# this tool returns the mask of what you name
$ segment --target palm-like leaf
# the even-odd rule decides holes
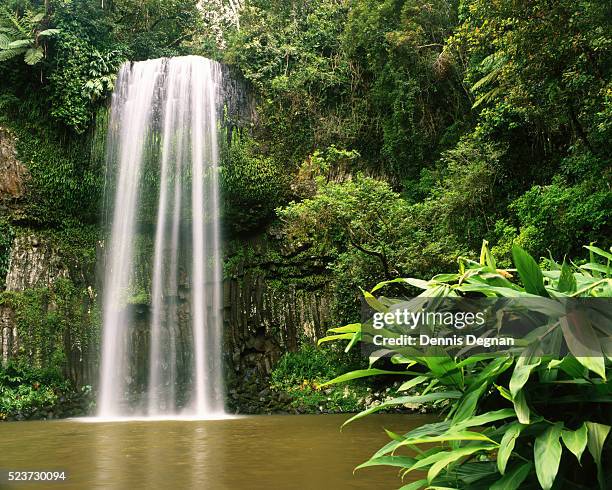
[[[459,274],[441,274],[429,280],[398,279],[381,283],[365,295],[369,305],[379,312],[387,311],[394,300],[373,295],[389,284],[402,282],[422,289],[424,298],[476,293],[491,297],[534,298],[540,303],[539,312],[548,318],[549,324],[533,329],[566,338],[570,354],[564,357],[544,356],[529,343],[521,355],[511,354],[504,357],[471,357],[461,360],[447,356],[429,356],[416,350],[397,353],[391,358],[403,371],[378,370],[371,367],[381,356],[373,354],[370,369],[341,376],[329,383],[380,374],[407,374],[413,377],[401,385],[398,391],[403,394],[419,389],[416,396],[402,396],[352,417],[349,422],[389,406],[410,402],[446,403],[450,408],[446,420],[418,428],[402,436],[388,432],[392,440],[361,466],[386,465],[404,468],[403,474],[417,469],[427,472],[427,477],[402,488],[519,489],[526,480],[546,488],[564,484],[566,469],[560,463],[564,451],[571,454],[574,461],[580,461],[587,447],[595,462],[601,489],[604,484],[603,447],[610,431],[610,426],[590,421],[587,406],[602,401],[612,402],[612,390],[607,382],[612,355],[612,333],[610,312],[605,309],[597,310],[586,322],[565,312],[563,302],[572,297],[612,297],[612,254],[594,246],[587,247],[591,255],[589,263],[580,267],[564,262],[561,266],[551,261],[552,269],[542,271],[537,262],[522,249],[515,248],[513,253],[520,283],[505,271],[498,271],[485,241],[479,262],[461,259]],[[553,421],[546,420],[539,408],[543,406],[578,402],[583,405],[580,413],[570,413],[572,421],[562,421],[556,411]],[[349,348],[362,339],[362,324],[335,328],[326,340],[350,339]],[[419,451],[415,457],[395,456],[394,452],[402,447],[413,447],[427,442],[437,444],[433,449]],[[484,398],[508,408],[481,413]],[[551,386],[574,390],[572,395],[551,398]],[[513,373],[508,379],[504,373],[509,370]]]
[[[55,35],[60,31],[57,29],[40,29],[41,25],[44,21],[45,17],[45,13],[28,10],[21,15],[4,7],[0,9],[0,62],[11,59],[19,55],[24,55],[24,62],[29,65],[34,65],[41,61],[44,57],[44,52],[39,43],[39,38],[43,38]]]

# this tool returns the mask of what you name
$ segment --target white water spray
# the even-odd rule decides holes
[[[98,415],[106,418],[130,415],[159,417],[183,414],[204,418],[223,415],[221,343],[221,276],[219,220],[217,122],[218,97],[221,72],[218,63],[201,57],[190,56],[125,64],[120,70],[112,102],[107,153],[114,198],[104,283],[103,342]],[[137,237],[147,218],[147,204],[152,198],[144,190],[152,174],[159,185],[154,215],[149,221],[154,226],[150,284],[143,286],[150,290],[149,314],[145,316],[148,351],[144,379],[134,380],[139,369],[132,366],[143,359],[136,352],[138,326],[129,299],[142,281],[137,272]]]

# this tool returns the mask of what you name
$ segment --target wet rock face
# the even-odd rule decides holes
[[[81,257],[73,251],[69,252],[47,234],[29,231],[16,236],[12,243],[6,280],[6,292],[0,291],[0,365],[6,365],[10,360],[20,358],[47,368],[53,361],[53,350],[39,348],[44,342],[40,339],[45,339],[52,343],[54,349],[63,349],[66,358],[62,366],[65,376],[79,386],[92,383],[96,379],[97,347],[95,343],[95,326],[91,313],[95,300],[93,285],[93,266],[91,258]],[[54,328],[48,314],[58,311],[67,325],[60,333]],[[71,290],[53,289],[60,279],[68,279],[80,288],[78,293]]]
[[[0,304],[0,366],[3,366],[7,364],[9,359],[16,355],[18,346],[17,341],[17,328],[14,319],[14,311],[10,308]]]
[[[19,200],[25,195],[26,189],[26,185],[30,177],[27,169],[17,158],[15,147],[15,138],[7,129],[0,127],[0,212],[5,211],[9,211],[17,205]]]
[[[11,251],[9,262],[9,269],[6,279],[6,289],[10,291],[21,291],[32,288],[49,286],[59,278],[69,278],[68,268],[62,259],[60,253],[53,244],[34,235],[27,235],[15,238]]]
[[[334,326],[332,315],[333,292],[325,277],[325,266],[319,258],[284,250],[280,241],[270,234],[263,234],[248,240],[235,251],[229,243],[227,249],[224,289],[224,343],[223,348],[226,370],[227,404],[230,411],[238,413],[262,413],[284,411],[288,401],[279,399],[280,394],[269,390],[269,378],[283,354],[290,351],[297,351],[302,343],[315,343],[330,328]]]
[[[222,105],[220,108],[219,120],[232,129],[236,127],[247,127],[256,122],[256,102],[252,92],[247,83],[237,71],[227,65],[221,64],[222,80],[222,84],[219,95]]]

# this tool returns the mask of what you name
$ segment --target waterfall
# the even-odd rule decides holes
[[[221,358],[222,308],[219,216],[217,118],[221,72],[219,63],[200,57],[187,56],[124,64],[120,69],[112,99],[107,141],[107,188],[112,197],[106,200],[109,235],[105,252],[102,348],[98,413],[100,417],[139,416],[171,416],[183,414],[204,418],[223,414],[222,363]]]

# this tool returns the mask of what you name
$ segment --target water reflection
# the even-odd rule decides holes
[[[87,423],[72,421],[9,423],[0,424],[0,468],[22,470],[66,470],[69,477],[68,481],[56,487],[63,489],[157,489],[286,489],[381,489],[401,486],[395,470],[391,468],[368,468],[353,475],[353,468],[367,458],[388,440],[382,428],[403,432],[432,420],[427,416],[389,415],[372,416],[349,426],[340,433],[339,428],[347,416],[270,416],[248,417],[226,420],[194,421],[177,420]],[[20,485],[13,488],[44,488],[39,485]]]

